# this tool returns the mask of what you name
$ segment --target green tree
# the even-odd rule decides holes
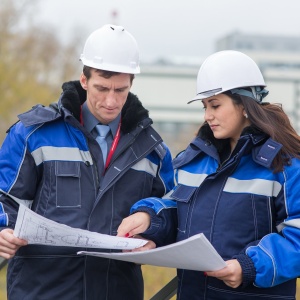
[[[70,80],[74,76],[78,77],[78,48],[80,37],[66,44],[62,43],[51,28],[46,28],[35,25],[33,21],[37,11],[36,0],[1,0],[0,5],[0,89],[1,93],[0,108],[0,140],[2,140],[9,125],[17,121],[17,114],[29,109],[34,105],[38,103],[46,105],[57,100],[61,91],[60,84],[66,80]]]

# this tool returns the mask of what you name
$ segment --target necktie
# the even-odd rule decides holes
[[[107,144],[106,139],[105,139],[107,135],[110,130],[110,127],[106,125],[102,125],[98,124],[97,126],[96,124],[96,129],[99,135],[96,137],[96,141],[97,141],[101,148],[103,157],[104,164],[105,166],[107,154]]]

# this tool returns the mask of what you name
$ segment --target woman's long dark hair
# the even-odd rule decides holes
[[[289,118],[282,108],[281,104],[262,103],[258,103],[254,100],[248,97],[240,95],[228,93],[224,93],[227,95],[237,104],[243,106],[252,125],[268,135],[275,141],[282,144],[282,148],[275,158],[272,165],[274,172],[279,172],[283,170],[284,165],[288,165],[292,157],[300,158],[300,137],[291,124]]]

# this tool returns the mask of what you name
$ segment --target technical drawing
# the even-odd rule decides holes
[[[74,228],[56,222],[48,219],[37,214],[25,206],[20,204],[17,220],[14,232],[14,235],[20,238],[27,240],[29,244],[39,244],[51,246],[63,246],[76,247],[91,248],[112,249],[129,250],[143,246],[147,241],[141,239],[117,237],[93,232],[86,230]]]

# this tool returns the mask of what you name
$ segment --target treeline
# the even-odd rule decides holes
[[[75,79],[79,77],[79,68],[78,59],[82,44],[82,38],[78,36],[71,42],[63,43],[59,39],[57,33],[53,29],[34,25],[34,16],[38,13],[37,0],[1,0],[0,3],[0,107],[0,141],[1,143],[8,127],[17,120],[17,114],[27,110],[37,103],[48,105],[59,97],[61,90],[61,84],[66,80]]]

